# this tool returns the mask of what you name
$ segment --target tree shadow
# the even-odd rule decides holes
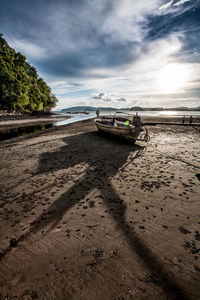
[[[66,170],[82,163],[88,165],[83,178],[75,180],[74,185],[70,188],[60,197],[49,206],[48,210],[43,213],[31,224],[30,232],[35,233],[48,225],[50,230],[54,228],[62,218],[65,213],[82,199],[92,190],[96,188],[101,191],[105,204],[111,212],[111,216],[113,217],[117,227],[125,236],[132,250],[139,257],[143,264],[151,274],[150,281],[158,286],[170,297],[174,299],[187,299],[185,292],[181,286],[169,272],[165,268],[152,252],[129,226],[125,217],[125,213],[127,208],[125,203],[120,198],[112,187],[111,180],[116,173],[127,163],[127,159],[131,156],[132,160],[144,153],[144,147],[115,140],[109,137],[104,139],[95,132],[67,137],[62,139],[65,144],[58,151],[52,152],[46,152],[41,155],[38,170],[39,175],[60,170]],[[23,239],[27,236],[23,236]]]

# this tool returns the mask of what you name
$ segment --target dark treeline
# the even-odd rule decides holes
[[[49,112],[51,108],[55,107],[57,102],[57,98],[51,92],[50,87],[46,84],[44,80],[38,76],[36,69],[32,66],[26,61],[26,57],[9,46],[1,33],[0,35],[0,110],[15,110],[21,112],[33,113],[36,112]]]

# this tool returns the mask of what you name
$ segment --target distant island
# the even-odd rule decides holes
[[[51,108],[55,107],[58,100],[55,95],[51,93],[51,88],[47,85],[43,79],[38,76],[37,70],[26,61],[26,57],[9,46],[6,40],[4,39],[2,34],[0,34],[0,109],[3,114],[3,111],[14,111],[18,113],[36,113],[34,114],[43,113],[50,113]]]
[[[66,108],[61,110],[61,112],[67,113],[68,112],[74,113],[81,112],[93,112],[97,110],[104,111],[128,111],[126,110],[133,111],[200,111],[200,106],[191,108],[187,107],[176,107],[172,108],[154,107],[145,107],[135,106],[131,108],[122,108],[106,107],[102,107],[84,106],[73,106],[75,107]]]
[[[188,108],[190,107],[172,107],[168,108],[158,107],[144,107],[136,106],[129,109],[132,111],[200,111],[200,106],[196,107]]]
[[[61,110],[61,112],[89,112],[98,110],[102,111],[106,111],[121,110],[116,108],[110,107],[100,107],[84,106],[73,106],[75,107],[66,108]],[[124,110],[126,110],[129,108],[124,108]]]

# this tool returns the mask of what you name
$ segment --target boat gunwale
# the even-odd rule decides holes
[[[131,130],[135,128],[131,128],[127,126],[128,127],[123,126],[125,127],[119,127],[111,125],[103,124],[101,122],[95,121],[95,124],[100,125],[100,126],[116,130],[124,130],[128,132],[129,131],[133,131]]]

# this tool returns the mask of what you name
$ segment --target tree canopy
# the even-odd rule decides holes
[[[55,95],[51,93],[50,87],[46,84],[44,80],[38,76],[37,70],[26,61],[26,57],[9,46],[1,33],[0,36],[0,110],[14,110],[31,113],[34,112],[41,112],[39,111],[47,112],[51,110],[51,108],[55,107],[58,100]]]

